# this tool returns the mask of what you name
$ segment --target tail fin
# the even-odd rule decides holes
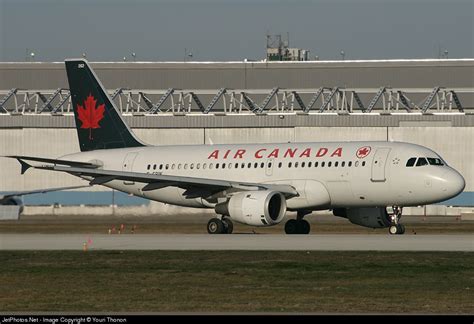
[[[66,68],[78,136],[81,151],[88,151],[100,149],[135,147],[146,146],[137,139],[121,117],[119,112],[103,86],[85,59],[72,59],[65,61]]]

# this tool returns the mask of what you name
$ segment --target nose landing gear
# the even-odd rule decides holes
[[[405,232],[405,227],[403,224],[399,223],[399,221],[402,215],[402,207],[394,206],[391,208],[393,209],[393,213],[389,213],[390,218],[391,220],[391,224],[389,228],[389,232],[391,235],[400,234],[404,234]]]

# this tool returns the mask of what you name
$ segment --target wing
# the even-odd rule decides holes
[[[17,159],[20,162],[21,166],[21,174],[23,174],[32,166],[24,161],[26,160],[30,161],[43,162],[54,164],[61,163],[59,164],[65,165],[81,167],[86,168],[97,168],[101,166],[100,164],[96,164],[85,162],[62,160],[53,159],[37,157],[21,156],[6,156],[4,157]]]
[[[71,161],[56,160],[19,156],[8,156],[8,157],[17,159],[20,163],[25,171],[29,168],[41,169],[69,173],[76,176],[93,178],[90,182],[91,185],[100,184],[105,184],[114,180],[131,181],[145,184],[141,191],[149,191],[163,188],[171,186],[178,187],[185,189],[184,195],[188,198],[196,198],[198,197],[207,198],[222,191],[230,189],[237,191],[272,190],[280,192],[287,198],[298,196],[298,192],[291,185],[254,183],[224,180],[203,178],[143,173],[100,169],[96,164]],[[34,166],[29,164],[24,160],[28,160],[49,163],[49,165],[44,165]]]
[[[90,187],[87,185],[83,185],[81,186],[76,186],[62,187],[54,188],[42,189],[27,191],[21,191],[13,192],[2,195],[0,195],[0,203],[2,203],[2,201],[7,200],[11,198],[20,196],[33,194],[42,193],[65,190],[69,190],[87,187]]]

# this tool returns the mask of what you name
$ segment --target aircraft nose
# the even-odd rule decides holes
[[[461,174],[454,169],[450,169],[441,176],[439,185],[443,195],[448,199],[456,196],[464,190],[465,186],[465,181]]]

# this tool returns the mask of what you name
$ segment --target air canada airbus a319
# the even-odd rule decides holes
[[[178,206],[214,209],[217,215],[208,222],[207,229],[210,234],[233,233],[233,222],[256,226],[271,226],[282,222],[287,211],[297,211],[297,217],[286,222],[284,231],[288,234],[308,234],[311,226],[303,218],[313,211],[330,209],[337,216],[344,217],[355,224],[371,228],[389,228],[390,234],[403,234],[406,228],[399,222],[403,207],[431,204],[446,200],[460,194],[466,185],[463,177],[446,163],[437,153],[423,146],[398,142],[322,142],[265,144],[149,146],[138,140],[125,123],[110,97],[87,62],[82,59],[73,59],[65,61],[81,152],[54,159],[24,156],[9,156],[18,160],[22,167],[22,175],[29,167],[67,173],[90,181],[90,185],[101,185],[145,198]]]

